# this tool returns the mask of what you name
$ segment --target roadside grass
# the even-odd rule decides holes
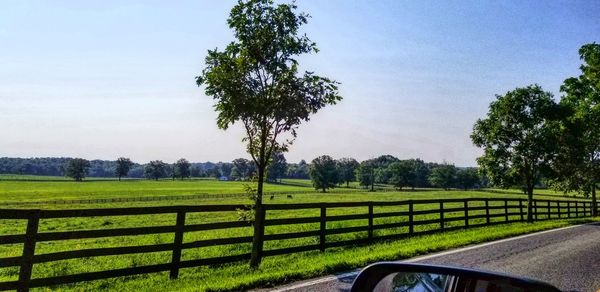
[[[473,228],[396,240],[375,242],[369,245],[340,248],[332,248],[323,253],[317,251],[265,258],[260,268],[256,270],[251,270],[245,262],[225,265],[182,269],[178,280],[169,280],[167,272],[102,280],[37,289],[35,290],[46,290],[57,289],[69,291],[94,291],[98,290],[119,291],[137,291],[141,288],[146,291],[238,291],[261,287],[270,287],[292,281],[315,277],[362,267],[376,261],[399,260],[425,254],[518,235],[576,224],[600,220],[570,219],[572,220],[554,220],[537,222],[532,224],[520,223]],[[89,270],[89,266],[96,264],[91,258],[77,261],[71,261],[70,266],[48,267],[34,270],[34,277],[49,276],[71,270],[71,265],[81,273],[81,269]],[[121,266],[125,260],[128,264],[141,265],[145,264],[143,258],[123,260],[116,257],[109,260],[111,267],[115,265]],[[163,253],[162,258],[167,262],[171,253]]]

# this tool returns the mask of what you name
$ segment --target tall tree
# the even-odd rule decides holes
[[[76,181],[82,181],[85,177],[87,173],[87,172],[91,165],[89,161],[85,159],[79,158],[76,158],[69,160],[65,168],[65,175],[72,178]]]
[[[334,188],[338,182],[339,176],[338,170],[336,166],[336,161],[328,155],[323,155],[312,160],[310,167],[310,175],[313,185],[317,190],[320,189],[324,192],[330,188]]]
[[[555,140],[551,137],[555,136],[553,128],[558,115],[557,106],[553,100],[551,93],[543,91],[539,85],[532,85],[527,87],[520,88],[507,92],[504,96],[498,95],[496,101],[491,102],[487,117],[476,122],[471,138],[476,146],[483,148],[485,154],[477,159],[480,168],[496,186],[508,187],[517,184],[524,188],[528,196],[528,222],[533,222],[532,209],[533,191],[539,177],[553,157]]]
[[[144,174],[146,178],[151,179],[158,180],[158,179],[166,176],[167,175],[166,170],[167,172],[167,164],[162,161],[158,160],[154,160],[156,161],[151,161],[145,166],[144,170]]]
[[[443,188],[447,190],[455,186],[456,182],[456,175],[457,171],[455,165],[445,163],[432,168],[429,178],[430,183],[434,186]]]
[[[174,177],[179,177],[182,181],[185,177],[186,178],[190,177],[191,173],[190,169],[191,165],[191,163],[187,160],[183,158],[180,158],[174,165],[173,169],[173,173]]]
[[[593,43],[581,46],[579,53],[583,63],[580,68],[583,73],[579,76],[566,79],[561,87],[561,91],[565,93],[559,104],[568,110],[569,115],[561,121],[558,156],[553,167],[556,172],[556,177],[553,186],[565,191],[577,191],[587,194],[591,194],[593,206],[597,206],[596,189],[600,179],[600,44]],[[597,208],[592,208],[593,216],[597,216]]]
[[[339,183],[345,182],[347,188],[350,182],[356,181],[356,171],[360,164],[353,158],[342,158],[337,161],[338,172],[340,176]]]
[[[127,176],[131,168],[134,164],[129,158],[119,157],[116,162],[115,173],[116,177],[117,176],[120,182],[122,177]]]
[[[276,151],[278,152],[273,152],[272,157],[267,170],[267,181],[274,182],[278,181],[276,180],[281,178],[285,175],[287,168],[287,161],[282,151]]]
[[[205,61],[207,66],[196,79],[198,85],[205,85],[205,94],[215,99],[215,109],[218,113],[217,125],[224,130],[236,122],[241,122],[247,136],[242,140],[247,143],[247,150],[257,166],[258,180],[256,195],[253,196],[255,214],[263,214],[262,200],[265,174],[271,155],[274,151],[286,151],[289,145],[296,136],[296,131],[301,122],[308,121],[310,116],[326,105],[334,104],[342,98],[338,93],[337,82],[310,72],[299,73],[297,57],[303,54],[317,52],[316,44],[305,35],[299,35],[299,28],[307,23],[308,15],[303,13],[296,13],[297,6],[293,3],[289,4],[276,4],[271,0],[240,0],[232,9],[227,21],[236,39],[221,52],[217,49],[209,50]],[[254,218],[254,233],[250,264],[253,268],[259,266],[261,257],[264,231],[264,216],[259,215]],[[280,140],[283,133],[289,133],[292,139]]]

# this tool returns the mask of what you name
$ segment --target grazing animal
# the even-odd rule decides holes
[[[291,199],[292,197],[292,195],[287,195],[287,198]]]
[[[273,200],[274,199],[274,195],[273,193],[270,197],[270,200]]]

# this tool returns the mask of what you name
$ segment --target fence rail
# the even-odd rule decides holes
[[[182,250],[212,246],[253,242],[251,236],[245,236],[199,240],[190,242],[183,242],[185,232],[226,229],[251,226],[248,222],[238,221],[186,224],[187,215],[193,213],[218,212],[233,212],[247,208],[243,205],[199,205],[193,206],[139,207],[103,209],[42,210],[36,209],[0,209],[0,219],[27,220],[25,234],[0,235],[0,244],[23,244],[22,256],[0,258],[0,267],[19,267],[18,281],[0,282],[0,290],[10,290],[27,291],[31,288],[141,274],[169,271],[171,279],[177,278],[181,268],[230,263],[248,260],[251,254],[243,254],[187,260],[181,260]],[[464,199],[410,200],[387,202],[345,202],[289,204],[265,204],[263,215],[268,217],[269,213],[290,210],[315,210],[318,216],[289,218],[265,218],[265,226],[274,226],[311,223],[319,223],[317,230],[268,234],[264,235],[264,241],[272,241],[301,238],[315,238],[319,243],[300,246],[263,250],[262,256],[272,256],[316,250],[324,251],[328,248],[368,243],[377,240],[386,240],[470,227],[525,221],[527,207],[525,199],[490,198],[468,198]],[[89,257],[147,253],[171,251],[171,262],[144,266],[32,279],[32,269],[34,264]],[[176,214],[175,225],[50,232],[38,232],[40,219],[113,216],[152,215],[157,214]],[[137,235],[159,234],[174,233],[173,242],[151,245],[95,248],[36,254],[35,249],[38,242]],[[585,217],[592,215],[592,203],[587,201],[534,200],[532,217],[536,220]],[[364,237],[349,240],[329,241],[327,235],[366,232]],[[340,222],[350,220],[364,220],[365,225],[336,228],[327,228],[327,222]],[[364,213],[337,215],[328,212],[342,208],[364,208]],[[376,224],[375,218],[401,219],[401,221]],[[384,208],[403,206],[407,210],[389,211]],[[392,233],[376,235],[375,231],[391,229]],[[425,230],[414,230],[420,226],[430,226]],[[430,207],[420,210],[414,207]]]

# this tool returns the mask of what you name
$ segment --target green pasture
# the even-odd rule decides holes
[[[18,175],[0,175],[0,203],[39,202],[58,200],[82,200],[158,196],[171,196],[209,194],[244,194],[247,185],[253,185],[249,182],[233,181],[219,181],[212,179],[175,180],[165,179],[159,181],[130,179],[121,181],[114,179],[87,179],[82,182],[77,182],[61,177],[24,176]],[[481,196],[479,195],[494,196],[523,197],[522,193],[518,190],[450,191],[445,191],[433,189],[425,190],[412,190],[395,191],[392,186],[378,185],[379,191],[375,192],[370,192],[359,187],[353,182],[348,189],[344,186],[331,190],[326,194],[322,194],[313,188],[310,180],[292,179],[284,179],[281,183],[265,184],[265,192],[288,192],[293,193],[304,192],[314,194],[318,200],[348,200],[352,201],[375,200],[394,200],[410,198],[435,198]],[[536,194],[554,198],[571,197],[549,190],[536,190]]]
[[[245,263],[182,269],[179,280],[169,280],[167,273],[161,273],[111,279],[54,287],[66,290],[96,290],[133,291],[142,287],[155,291],[240,290],[253,287],[270,285],[362,266],[372,261],[398,259],[438,250],[566,225],[579,221],[553,220],[531,224],[517,223],[469,229],[393,241],[378,242],[367,246],[353,246],[329,249],[323,253],[316,251],[266,258],[260,269],[252,272]],[[32,181],[0,180],[0,202],[39,202],[27,205],[5,204],[2,208],[40,208],[44,209],[107,208],[142,206],[217,204],[248,204],[247,198],[214,198],[144,202],[81,204],[50,204],[42,201],[59,199],[104,198],[135,196],[235,193],[244,193],[244,182],[223,182],[212,180],[170,181],[87,181],[78,183],[70,181]],[[525,198],[524,194],[513,190],[453,191],[433,190],[368,192],[360,189],[340,189],[327,193],[315,192],[307,180],[285,180],[280,184],[267,184],[266,191],[285,192],[265,199],[266,204],[363,201],[393,201],[413,199],[470,198],[494,197],[511,198]],[[170,262],[171,252],[154,253],[97,257],[36,264],[33,271],[33,278],[63,275]],[[175,214],[55,219],[40,220],[40,232],[107,229],[131,227],[175,225]],[[37,243],[36,254],[92,248],[149,245],[173,242],[173,234],[159,234],[45,242]],[[229,245],[188,249],[183,251],[182,260],[216,257],[248,253],[251,247],[249,242]],[[248,227],[185,233],[184,242],[227,237],[252,236],[252,229]],[[234,221],[240,216],[235,212],[217,212],[213,213],[189,213],[186,218],[186,224]],[[302,238],[265,242],[265,250],[317,244],[318,237]],[[318,230],[319,223],[266,226],[266,234],[271,234]],[[319,209],[268,211],[267,219],[319,216]],[[25,233],[25,220],[0,220],[0,235]],[[22,244],[0,245],[0,258],[18,256],[22,253]],[[367,225],[367,219],[327,222],[328,229]],[[368,213],[366,207],[327,209],[327,215],[360,214]],[[327,235],[327,242],[365,238],[366,232]],[[0,281],[17,280],[18,268],[0,268]],[[375,230],[375,237],[408,231],[407,227]],[[375,225],[406,221],[406,217],[374,218]],[[566,199],[563,195],[541,190],[536,199]],[[373,212],[407,211],[407,206],[375,207]],[[415,226],[415,232],[437,229],[437,224]],[[415,205],[415,211],[438,208],[437,204]],[[416,215],[414,221],[438,218],[436,214]],[[446,203],[445,208],[462,207],[462,203]],[[445,218],[461,217],[463,212],[454,212]],[[447,227],[463,225],[461,221],[447,223]],[[485,219],[474,219],[469,224],[483,223]],[[470,216],[484,214],[482,210],[470,212]],[[503,221],[505,217],[496,217],[491,221]],[[492,210],[491,214],[504,212],[502,210]],[[503,205],[502,201],[490,204]],[[481,202],[470,206],[481,206]],[[508,219],[519,219],[517,215]],[[292,191],[301,193],[285,194]]]

